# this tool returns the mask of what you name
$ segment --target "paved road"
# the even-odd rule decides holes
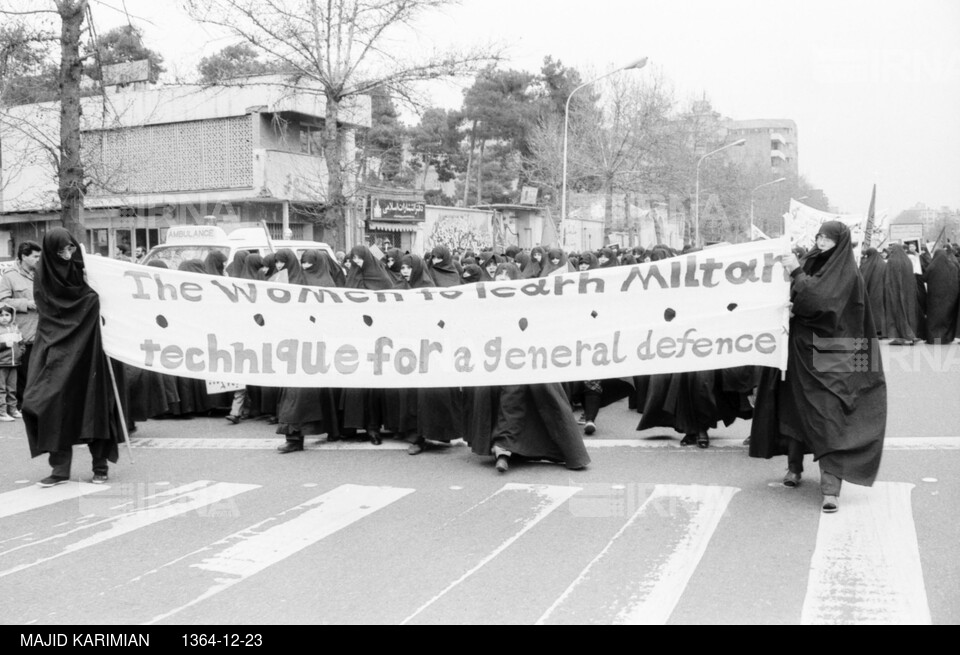
[[[929,622],[946,625],[960,623],[960,568],[954,557],[960,526],[954,519],[960,506],[960,439],[956,435],[960,368],[925,356],[919,365],[888,358],[891,416],[880,482],[870,489],[845,486],[838,515],[819,513],[815,466],[797,491],[779,486],[785,462],[749,460],[741,443],[747,423],[716,431],[710,450],[680,448],[668,431],[634,432],[637,417],[621,403],[603,411],[598,436],[588,441],[593,462],[585,472],[571,472],[551,464],[515,464],[505,476],[461,446],[432,449],[416,458],[407,456],[401,443],[314,445],[306,452],[282,457],[271,451],[278,441],[261,421],[229,426],[220,418],[147,422],[137,432],[136,464],[122,460],[105,486],[86,485],[88,455],[77,453],[74,483],[42,490],[31,483],[48,473],[45,461],[27,459],[20,423],[0,425],[0,573],[2,622],[11,624],[180,623],[204,625],[298,623],[756,623],[760,624]]]

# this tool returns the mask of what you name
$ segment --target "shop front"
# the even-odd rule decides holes
[[[422,193],[417,191],[370,189],[365,208],[365,241],[384,250],[384,246],[397,248],[404,252],[422,254],[423,246],[423,227],[426,216],[426,208]]]

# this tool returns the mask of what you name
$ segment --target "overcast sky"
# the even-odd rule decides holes
[[[878,208],[896,213],[917,203],[960,208],[960,3],[955,0],[510,0],[466,0],[420,22],[423,43],[442,45],[497,41],[508,46],[504,67],[538,71],[546,54],[568,65],[604,73],[641,56],[649,57],[649,68],[622,74],[645,75],[655,68],[673,85],[681,104],[705,93],[717,111],[731,119],[790,118],[799,126],[799,170],[843,212],[866,212],[872,183],[878,184]],[[213,31],[194,25],[172,0],[93,0],[94,19],[100,32],[126,22],[124,3],[134,25],[144,28],[147,45],[162,52],[171,71],[190,78],[200,58],[232,42]],[[462,86],[449,84],[433,90],[434,105],[459,107]]]

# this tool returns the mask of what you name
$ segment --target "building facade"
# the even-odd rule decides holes
[[[768,168],[773,176],[793,178],[798,177],[798,131],[795,121],[787,119],[757,119],[753,120],[725,120],[722,124],[727,134],[726,142],[731,142],[741,139],[747,140],[743,147],[732,148],[725,152],[731,161],[749,167],[754,166],[760,169]]]
[[[82,158],[88,179],[83,217],[88,251],[111,256],[120,244],[149,248],[163,241],[167,227],[214,222],[224,226],[265,222],[277,238],[314,239],[346,247],[362,229],[358,212],[351,208],[345,225],[328,225],[324,218],[327,171],[321,136],[326,106],[319,88],[300,83],[295,88],[280,75],[235,80],[224,86],[183,85],[116,91],[82,99]],[[56,174],[47,154],[52,135],[59,134],[59,103],[44,103],[7,108],[0,129],[0,254],[15,252],[17,242],[40,239],[48,226],[60,224]],[[355,161],[355,130],[371,126],[370,97],[361,96],[341,105],[340,120],[345,128],[342,158],[348,164]],[[352,194],[354,177],[346,164],[347,196]]]

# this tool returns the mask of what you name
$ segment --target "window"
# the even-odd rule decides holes
[[[301,126],[300,135],[300,153],[316,156],[322,156],[323,152],[322,145],[322,133],[320,129],[316,127],[306,126]]]

